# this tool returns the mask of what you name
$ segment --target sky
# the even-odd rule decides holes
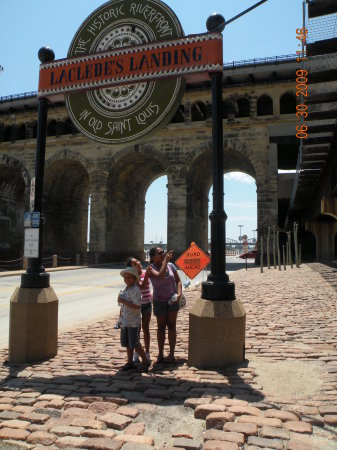
[[[96,9],[106,2],[98,0],[59,0],[55,2],[47,0],[1,0],[0,55],[0,64],[4,69],[0,74],[0,97],[36,91],[38,84],[39,61],[37,55],[39,49],[45,45],[54,49],[56,60],[66,57],[70,43],[81,23]],[[224,62],[238,61],[248,59],[295,54],[297,49],[296,28],[302,28],[302,0],[268,0],[261,5],[227,26],[224,31]],[[254,180],[242,174],[227,174],[224,181],[225,201],[225,210],[228,217],[226,225],[227,238],[237,239],[239,235],[239,225],[244,225],[242,232],[250,237],[254,234],[252,230],[256,229],[256,186]],[[206,32],[206,20],[214,12],[220,13],[228,20],[255,4],[258,0],[166,0],[165,3],[173,9],[180,21],[186,35]],[[153,183],[148,191],[146,200],[147,204],[145,220],[145,242],[160,240],[166,241],[166,213],[167,209],[166,194],[166,177],[162,177]]]

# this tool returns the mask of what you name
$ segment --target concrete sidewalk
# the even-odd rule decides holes
[[[32,365],[8,365],[6,352],[0,353],[0,449],[110,449],[139,450],[168,448],[238,450],[276,449],[281,450],[337,450],[337,359],[336,270],[320,264],[312,264],[284,271],[265,269],[263,274],[256,268],[231,274],[230,279],[236,283],[236,296],[242,300],[247,313],[246,340],[246,360],[242,365],[222,370],[200,370],[186,365],[188,342],[188,312],[198,291],[187,291],[188,307],[178,314],[178,328],[177,363],[170,365],[158,365],[147,374],[118,371],[126,359],[119,343],[119,332],[113,328],[116,318],[59,335],[59,354],[52,360]],[[152,356],[156,356],[156,327],[154,317],[151,322]]]

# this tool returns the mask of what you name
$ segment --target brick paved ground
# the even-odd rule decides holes
[[[170,366],[158,366],[147,374],[118,371],[126,358],[119,345],[119,333],[112,328],[116,318],[59,335],[59,354],[50,361],[32,365],[6,365],[6,352],[0,353],[0,449],[112,449],[135,450],[167,448],[238,450],[282,449],[286,450],[337,450],[337,361],[336,270],[320,264],[312,264],[288,271],[250,269],[232,274],[230,279],[236,283],[236,296],[243,301],[247,314],[246,361],[241,366],[217,371],[200,370],[186,365],[188,341],[188,313],[197,290],[188,293],[188,306],[179,316],[179,342],[177,350],[178,363]],[[155,356],[155,320],[151,321],[153,352]]]

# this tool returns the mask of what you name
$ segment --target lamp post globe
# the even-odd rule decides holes
[[[38,52],[38,57],[41,63],[46,63],[55,59],[55,54],[53,50],[51,48],[47,47],[42,47]]]
[[[206,26],[208,31],[211,32],[221,32],[224,30],[226,23],[225,24],[225,19],[221,14],[217,13],[213,13],[208,18],[206,22]]]

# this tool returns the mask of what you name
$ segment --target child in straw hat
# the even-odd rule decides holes
[[[139,339],[140,334],[139,331],[141,320],[141,291],[137,284],[139,280],[139,275],[137,269],[133,267],[128,267],[120,272],[126,285],[125,289],[121,291],[118,297],[118,303],[121,304],[121,333],[120,331],[121,346],[126,348],[127,354],[127,363],[121,367],[121,371],[136,369],[136,366],[133,362],[133,352],[136,351],[140,356],[142,363],[139,369],[141,371],[147,371],[151,363],[147,359],[143,348]]]

